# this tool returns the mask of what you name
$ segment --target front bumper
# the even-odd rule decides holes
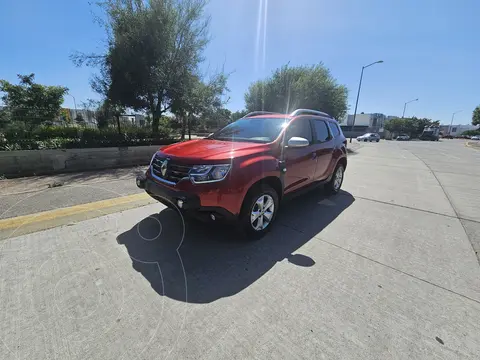
[[[186,193],[181,191],[173,190],[167,187],[157,183],[143,175],[139,175],[136,179],[136,183],[138,187],[143,189],[152,197],[170,207],[177,207],[183,210],[191,210],[200,208],[200,200],[198,196],[193,194]],[[181,204],[178,202],[181,201]]]
[[[174,190],[168,187],[158,183],[144,175],[139,175],[136,179],[137,187],[143,189],[153,198],[167,206],[181,211],[187,214],[192,215],[203,220],[215,220],[219,219],[226,220],[234,220],[236,216],[224,208],[215,206],[206,207],[201,205],[201,201],[199,195],[179,190]]]

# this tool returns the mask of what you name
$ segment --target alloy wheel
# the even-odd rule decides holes
[[[266,194],[262,194],[255,202],[252,208],[250,218],[253,229],[257,231],[260,231],[264,229],[269,225],[272,220],[274,214],[275,208],[275,204],[273,199],[271,195]]]
[[[335,191],[337,191],[340,189],[343,179],[343,177],[344,171],[342,166],[339,166],[336,171],[335,173],[334,182],[333,186]]]

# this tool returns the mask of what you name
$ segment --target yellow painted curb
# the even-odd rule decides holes
[[[474,146],[470,145],[470,141],[466,141],[468,142],[465,142],[465,146],[470,148],[474,148],[475,149],[480,150],[480,146]]]
[[[149,194],[144,193],[137,194],[116,198],[83,204],[70,207],[26,215],[0,220],[0,230],[15,228],[28,224],[49,221],[55,219],[92,211],[97,211],[103,209],[126,204],[138,201],[146,200],[150,199]]]

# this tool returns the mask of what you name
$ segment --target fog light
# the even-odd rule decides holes
[[[177,205],[179,208],[183,208],[183,204],[184,204],[183,200],[179,199],[178,201],[177,199]]]
[[[136,181],[136,185],[139,187],[140,187],[140,183],[141,184],[139,179],[137,177]]]
[[[210,214],[211,219],[214,221],[216,220],[216,218],[214,214]]]

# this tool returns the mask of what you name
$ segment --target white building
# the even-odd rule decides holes
[[[388,118],[383,114],[379,113],[375,113],[367,114],[362,113],[355,116],[355,126],[368,126],[372,132],[377,132],[382,131],[385,122]],[[353,126],[353,121],[354,115],[348,115],[346,125]]]
[[[440,127],[440,131],[445,135],[449,134],[450,135],[454,136],[458,136],[462,134],[463,132],[471,130],[479,130],[480,126],[475,126],[470,124],[466,125],[457,124],[453,124],[450,130],[450,125],[441,125]]]

